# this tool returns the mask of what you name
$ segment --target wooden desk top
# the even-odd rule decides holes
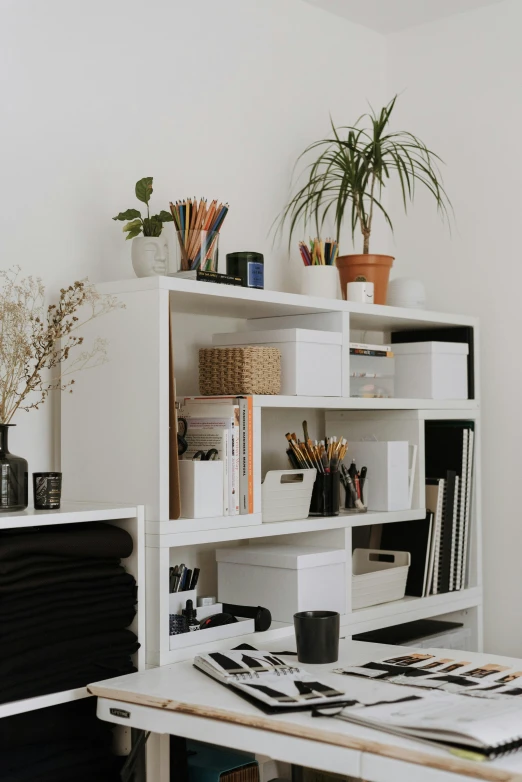
[[[149,728],[157,732],[169,733],[168,728],[158,729],[158,710],[184,715],[191,721],[195,718],[218,721],[222,724],[287,736],[287,743],[299,739],[321,743],[316,752],[326,749],[325,745],[342,748],[360,753],[367,761],[371,757],[401,762],[401,779],[407,782],[410,776],[404,772],[409,767],[418,778],[418,765],[424,766],[423,779],[428,780],[429,769],[433,770],[429,779],[452,780],[479,779],[488,782],[522,782],[522,752],[491,762],[482,763],[462,760],[441,749],[335,719],[315,719],[307,712],[274,716],[265,714],[224,686],[198,671],[189,661],[88,685],[89,691],[100,698],[150,708],[154,713],[156,727]],[[412,651],[412,647],[402,647],[347,641],[342,641],[338,663],[322,666],[304,666],[307,670],[316,671],[321,678],[335,687],[348,690],[349,680],[331,672],[333,668],[351,664],[358,664]],[[495,661],[510,666],[522,667],[522,661],[497,655],[436,649],[432,653],[456,659],[460,658],[475,662]],[[284,650],[293,650],[295,641],[291,637],[267,644],[268,650],[279,653]],[[212,741],[212,737],[206,733],[199,739]],[[390,778],[400,778],[394,776],[398,769],[392,770],[390,765]],[[288,662],[295,662],[295,658],[288,657]],[[370,773],[366,772],[366,779],[371,779]]]

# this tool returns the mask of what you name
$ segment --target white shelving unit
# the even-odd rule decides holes
[[[161,277],[116,282],[99,286],[100,291],[117,296],[127,307],[87,326],[84,336],[89,339],[99,336],[109,340],[109,362],[81,379],[72,395],[66,395],[62,404],[62,455],[65,486],[73,497],[92,495],[102,503],[118,499],[145,504],[147,589],[147,664],[162,665],[191,657],[206,644],[198,634],[199,645],[176,651],[169,651],[168,620],[168,566],[184,561],[189,567],[201,567],[199,594],[216,594],[215,549],[221,546],[240,545],[270,537],[272,541],[345,547],[351,561],[353,527],[424,518],[424,429],[426,420],[474,420],[476,434],[474,492],[469,577],[465,590],[423,598],[411,598],[357,611],[351,611],[351,577],[346,582],[347,613],[342,622],[346,635],[428,617],[456,617],[472,629],[476,649],[482,645],[480,468],[479,321],[468,316],[355,303]],[[198,348],[212,345],[213,333],[296,327],[338,331],[342,334],[342,397],[254,396],[254,513],[248,516],[169,520],[169,345],[171,332],[174,349],[174,366],[178,397],[198,394]],[[313,437],[335,432],[353,440],[371,434],[418,444],[413,510],[397,513],[374,513],[261,524],[261,481],[266,470],[286,467],[284,432],[300,430],[305,417]],[[465,326],[473,329],[475,398],[467,400],[368,399],[350,398],[350,340],[374,342],[378,332],[386,342],[393,331]],[[292,633],[290,625],[275,625],[266,633],[237,639],[259,643]]]
[[[11,514],[0,514],[0,530],[18,530],[22,528],[99,521],[106,522],[126,529],[133,538],[133,553],[121,562],[136,580],[139,599],[143,600],[143,608],[139,608],[131,628],[136,634],[141,644],[135,658],[135,665],[140,670],[144,670],[146,653],[145,642],[145,569],[144,538],[144,514],[143,507],[98,503],[76,502],[64,502],[58,511],[40,511],[29,509]],[[81,687],[30,698],[0,704],[0,718],[44,708],[90,696],[85,687]]]

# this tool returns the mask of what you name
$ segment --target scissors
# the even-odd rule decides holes
[[[218,452],[216,448],[211,448],[207,453],[201,450],[197,451],[192,458],[193,461],[210,461],[217,460],[218,456]]]

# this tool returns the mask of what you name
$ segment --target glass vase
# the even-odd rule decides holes
[[[28,505],[28,462],[24,459],[11,453],[8,448],[8,433],[10,424],[0,424],[0,512],[11,512],[25,510]]]

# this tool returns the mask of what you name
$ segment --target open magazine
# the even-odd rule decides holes
[[[409,738],[426,742],[445,748],[458,755],[476,759],[492,759],[517,750],[522,746],[522,704],[515,699],[489,700],[475,700],[456,694],[434,690],[420,690],[415,687],[398,687],[385,681],[353,677],[347,690],[352,700],[348,705],[321,707],[313,711],[316,716],[328,716]]]
[[[322,682],[315,676],[297,666],[287,664],[275,654],[249,648],[197,655],[194,660],[194,666],[253,702],[264,711],[273,712],[300,709],[308,709],[321,705],[340,702],[346,699],[345,693]]]
[[[522,697],[522,672],[494,662],[485,662],[478,665],[461,658],[438,657],[429,653],[411,653],[376,661],[369,662],[361,665],[335,669],[336,673],[365,678],[383,680],[395,684],[407,685],[411,687],[442,690],[449,692],[490,699]],[[465,653],[458,653],[465,657]]]

